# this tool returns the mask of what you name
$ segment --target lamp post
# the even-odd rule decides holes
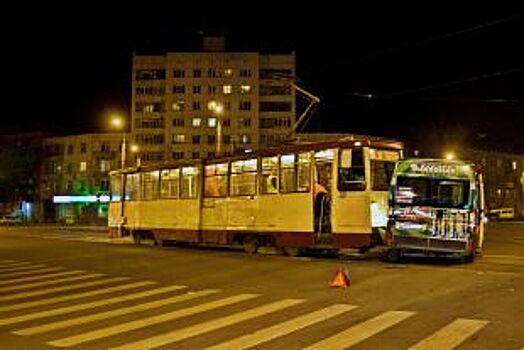
[[[131,144],[130,150],[135,154],[136,160],[136,165],[137,167],[141,166],[141,160],[139,150],[139,146],[135,144],[133,144],[132,146]]]
[[[126,136],[124,119],[120,116],[116,115],[114,116],[113,116],[111,120],[111,124],[117,129],[121,129],[123,133],[122,143],[121,148],[121,168],[124,168],[126,163],[126,142],[127,144]]]
[[[210,101],[208,104],[208,109],[212,111],[214,116],[216,119],[216,149],[215,154],[216,156],[220,156],[222,151],[222,126],[221,115],[223,114],[224,108],[223,104],[219,103],[215,101]]]

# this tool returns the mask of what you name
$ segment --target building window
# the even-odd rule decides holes
[[[208,93],[211,94],[215,94],[216,92],[216,86],[210,86],[212,85],[208,86]]]
[[[162,134],[137,134],[136,137],[136,142],[141,145],[159,145],[164,144],[164,135]],[[149,159],[145,159],[143,160],[147,160]]]
[[[185,125],[185,120],[182,118],[174,118],[172,122],[173,127],[184,127]]]
[[[171,141],[175,144],[178,144],[186,142],[185,141],[185,135],[183,134],[175,134],[177,135],[173,135],[173,140]]]
[[[81,145],[80,152],[83,153],[87,153],[87,144],[85,143],[81,143]]]
[[[240,72],[240,76],[243,77],[251,77],[251,70],[249,69],[241,69]]]
[[[241,85],[241,93],[244,94],[249,94],[251,91],[251,86],[249,85]]]
[[[224,94],[231,94],[232,92],[232,86],[230,85],[224,85],[222,88]]]
[[[81,163],[80,161],[80,166],[79,171],[82,172],[86,172],[87,170],[87,163],[86,161],[82,161]]]
[[[238,121],[238,126],[241,128],[247,128],[251,127],[251,118],[239,118]]]
[[[232,76],[233,70],[231,68],[228,68],[224,69],[224,75],[225,77],[229,77]]]
[[[197,86],[193,86],[193,94],[200,94],[201,92],[201,86],[199,85],[195,85]]]
[[[292,103],[290,102],[260,102],[260,104],[259,108],[261,112],[290,112],[292,109]]]
[[[100,152],[109,152],[110,150],[110,148],[108,144],[106,143],[102,143],[101,146],[100,150],[102,151]]]
[[[149,119],[143,118],[137,118],[135,121],[135,127],[138,129],[147,129],[164,128],[164,119],[162,118]]]
[[[216,136],[214,135],[207,135],[208,143],[208,144],[212,145],[216,143]]]
[[[176,101],[178,102],[173,102],[172,107],[173,111],[184,111],[185,109],[185,102],[183,101]]]
[[[197,117],[193,118],[192,119],[192,127],[200,127],[201,125],[202,119]]]
[[[185,74],[184,70],[182,69],[175,69],[173,72],[173,77],[176,78],[184,78]]]
[[[198,152],[192,152],[192,158],[195,159],[199,159],[200,157],[200,153]]]
[[[196,78],[200,78],[201,76],[201,69],[194,69],[193,72],[193,77]]]
[[[193,135],[192,138],[192,144],[200,144],[200,135]]]
[[[184,94],[185,92],[185,86],[183,85],[174,85],[173,88],[173,94]]]
[[[172,152],[172,159],[177,160],[183,159],[184,157],[184,152]]]
[[[136,80],[164,80],[165,78],[165,70],[161,69],[151,69],[147,70],[137,70],[136,73]]]
[[[216,77],[216,70],[212,68],[208,69],[208,77]]]
[[[208,118],[208,127],[213,128],[215,128],[217,124],[217,119],[215,118]]]
[[[101,160],[100,163],[100,171],[102,172],[106,172],[110,170],[110,161],[108,160]]]
[[[224,119],[222,123],[222,126],[225,127],[230,127],[231,123],[231,119],[227,118],[228,119]]]
[[[241,140],[242,143],[245,144],[249,144],[251,142],[250,137],[249,135],[242,135]]]
[[[193,102],[192,106],[193,108],[193,110],[199,110],[201,109],[201,105],[200,102]]]
[[[207,158],[210,159],[214,158],[215,156],[215,152],[212,151],[207,153]]]
[[[68,145],[67,152],[69,154],[73,154],[74,149],[73,145],[69,144],[71,145]]]
[[[240,101],[239,109],[242,110],[251,110],[251,102],[249,101],[242,101],[241,103]]]
[[[162,112],[164,107],[163,103],[157,103],[141,102],[137,102],[135,105],[135,111],[138,112],[152,113],[153,112]]]

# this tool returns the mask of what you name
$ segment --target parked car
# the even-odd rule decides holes
[[[18,225],[23,223],[23,221],[21,217],[13,215],[7,215],[0,217],[0,225]]]

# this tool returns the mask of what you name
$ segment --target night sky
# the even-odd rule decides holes
[[[357,8],[350,1],[343,7],[304,4],[298,8],[284,9],[277,3],[247,3],[232,6],[185,8],[153,3],[148,7],[121,9],[90,3],[90,7],[52,8],[12,9],[1,24],[2,102],[0,129],[41,130],[64,134],[104,131],[104,119],[113,110],[129,115],[131,94],[130,82],[132,53],[154,54],[169,51],[194,51],[200,47],[202,32],[213,34],[225,33],[228,51],[261,51],[267,53],[296,53],[299,84],[321,98],[321,107],[307,125],[305,131],[349,132],[401,138],[430,145],[445,143],[455,147],[474,146],[507,151],[524,151],[524,10],[487,7],[456,8],[435,2],[439,6],[424,2],[415,7],[387,7],[379,3]]]

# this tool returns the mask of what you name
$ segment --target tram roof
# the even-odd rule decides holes
[[[396,150],[400,150],[404,149],[404,144],[400,141],[386,138],[363,136],[351,136],[333,140],[304,142],[296,143],[285,143],[257,150],[249,153],[218,157],[210,159],[204,159],[167,161],[149,164],[144,166],[132,167],[111,171],[110,174],[127,173],[134,173],[139,171],[148,170],[166,169],[184,166],[192,166],[204,164],[211,164],[234,160],[250,159],[262,156],[268,156],[277,155],[285,153],[294,153],[333,148],[349,147],[353,148],[360,147],[374,147],[382,149]]]

